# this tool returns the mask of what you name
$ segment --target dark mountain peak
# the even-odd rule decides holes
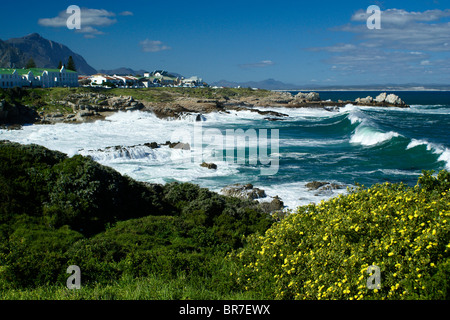
[[[12,65],[18,68],[24,67],[27,61],[32,57],[38,67],[45,68],[58,68],[59,62],[66,63],[71,55],[74,60],[78,73],[88,75],[95,74],[97,71],[88,64],[82,56],[74,52],[65,45],[43,38],[39,33],[33,33],[23,37],[10,39],[4,42],[9,47],[0,48],[0,67],[8,67]]]
[[[29,40],[38,39],[43,39],[43,38],[40,34],[36,33],[31,33],[33,34],[30,34],[26,36],[23,37],[23,39],[31,39]]]

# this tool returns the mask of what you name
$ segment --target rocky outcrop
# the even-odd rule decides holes
[[[122,145],[114,146],[109,146],[102,149],[98,149],[94,151],[104,152],[113,151],[118,151],[125,154],[129,154],[129,151],[135,148],[144,146],[152,149],[156,149],[161,147],[162,146],[168,146],[168,147],[173,149],[190,150],[190,146],[189,143],[174,142],[174,143],[167,141],[164,143],[158,144],[157,142],[153,142],[136,145],[128,146],[120,146]]]
[[[199,166],[204,167],[210,169],[215,169],[213,170],[217,169],[217,165],[213,163],[208,163],[204,162]]]
[[[9,123],[19,124],[24,123],[33,123],[50,124],[59,122],[72,123],[78,123],[102,120],[113,113],[119,111],[127,111],[140,110],[154,113],[158,118],[180,118],[189,115],[195,116],[195,121],[203,121],[207,120],[206,114],[213,112],[246,111],[255,112],[265,116],[266,121],[278,121],[286,119],[288,115],[272,110],[263,110],[267,107],[274,108],[280,107],[289,108],[319,108],[329,111],[339,111],[340,107],[350,104],[369,106],[377,106],[408,107],[403,100],[393,94],[382,93],[375,98],[369,96],[364,98],[358,98],[354,101],[322,101],[319,94],[315,92],[304,93],[300,92],[294,96],[288,92],[262,92],[256,91],[251,94],[235,95],[229,97],[218,94],[216,98],[195,98],[183,93],[172,92],[168,90],[167,92],[159,92],[158,102],[152,102],[151,99],[139,101],[131,96],[117,96],[106,91],[71,92],[62,98],[36,101],[42,111],[38,115],[34,110],[35,108],[23,106],[11,106],[4,102],[0,102],[0,124]],[[215,96],[215,92],[209,92],[208,97]],[[150,93],[149,98],[153,98]]]
[[[314,196],[318,196],[331,193],[335,190],[345,189],[347,187],[344,185],[333,183],[327,182],[313,181],[311,182],[310,182],[305,185],[308,189],[310,191],[314,191]]]
[[[277,196],[275,196],[272,200],[271,202],[261,202],[259,205],[261,209],[265,212],[270,213],[277,211],[283,210],[285,206],[284,205],[283,201]]]
[[[398,107],[408,107],[404,101],[401,98],[394,94],[388,94],[385,92],[380,94],[375,98],[369,96],[365,98],[357,98],[354,102],[358,105],[377,106]]]
[[[305,185],[310,191],[317,190],[322,191],[329,190],[344,189],[345,187],[344,185],[340,185],[335,183],[325,182],[315,181],[311,181],[313,182],[310,182]]]
[[[190,150],[190,143],[174,142],[167,141],[163,144],[160,145],[165,145],[169,146],[169,148],[185,150]]]
[[[320,96],[319,94],[315,92],[311,92],[307,93],[300,92],[294,96],[294,101],[298,102],[315,101],[321,101]]]
[[[0,100],[0,125],[7,125],[5,126],[13,125],[20,125],[28,123],[32,123],[36,122],[39,118],[38,113],[33,109],[29,107],[21,105],[14,105],[10,104],[4,100]]]
[[[220,101],[217,99],[198,99],[186,97],[180,97],[182,98],[177,98],[173,101],[169,102],[162,102],[156,103],[143,101],[143,110],[153,112],[157,117],[162,118],[178,118],[182,117],[187,114],[196,114],[196,121],[203,121],[203,114],[214,112],[222,112],[226,111],[222,101]]]
[[[221,193],[226,196],[236,197],[242,199],[254,200],[256,199],[265,198],[266,196],[265,191],[261,189],[257,188],[256,188],[251,184],[242,185],[240,184],[232,184],[234,185],[227,186],[221,190]]]

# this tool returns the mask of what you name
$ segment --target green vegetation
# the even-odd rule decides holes
[[[236,275],[238,282],[250,291],[260,290],[267,299],[413,299],[442,300],[449,299],[450,277],[450,173],[442,170],[436,177],[425,171],[414,188],[399,184],[379,184],[368,188],[358,187],[349,194],[319,204],[300,207],[297,211],[272,227],[263,235],[253,235],[244,249],[230,256],[235,261],[242,267]],[[381,288],[372,290],[367,289],[367,268],[371,265],[379,266],[381,273]]]
[[[69,56],[67,64],[67,70],[73,71],[77,71],[76,66],[74,60],[72,56]],[[60,67],[59,69],[61,69]]]
[[[37,112],[43,112],[47,114],[54,113],[68,114],[73,113],[72,108],[66,105],[62,105],[59,101],[70,101],[69,95],[73,94],[88,93],[100,93],[109,96],[131,96],[135,99],[143,102],[164,103],[174,102],[178,98],[215,99],[221,100],[224,99],[247,97],[252,96],[261,98],[270,95],[271,91],[263,90],[255,90],[248,88],[221,88],[217,89],[207,88],[196,88],[160,87],[136,89],[128,89],[116,88],[110,89],[101,87],[97,88],[91,87],[63,88],[61,87],[49,88],[17,88],[5,89],[0,88],[0,100],[4,100],[10,105],[15,106],[19,105],[26,106]]]
[[[171,102],[180,97],[186,97],[202,99],[217,99],[236,98],[252,96],[261,97],[267,97],[271,92],[267,90],[255,90],[248,88],[221,88],[217,89],[207,88],[194,88],[162,87],[135,89],[131,89],[113,88],[115,89],[81,87],[75,88],[66,88],[56,87],[54,88],[24,88],[0,89],[0,99],[5,99],[10,103],[34,106],[38,105],[47,104],[54,100],[64,100],[68,95],[78,93],[100,93],[115,96],[131,96],[138,100],[153,102]]]
[[[144,184],[122,176],[112,169],[102,166],[88,158],[77,156],[68,159],[64,154],[33,145],[24,146],[4,141],[0,143],[0,268],[0,286],[3,298],[13,298],[18,296],[35,296],[37,292],[62,292],[67,278],[66,270],[69,265],[75,264],[81,267],[83,286],[89,294],[103,296],[118,283],[127,286],[162,284],[166,282],[176,288],[176,292],[166,293],[174,297],[180,294],[186,298],[216,298],[227,295],[241,297],[241,290],[231,287],[225,274],[229,273],[228,266],[224,264],[225,254],[244,245],[244,236],[254,233],[262,233],[273,223],[273,219],[252,203],[222,196],[191,184],[170,183],[164,186]],[[150,293],[163,296],[163,292]],[[162,291],[169,289],[163,286]]]
[[[82,156],[72,157],[34,145],[24,145],[3,141],[0,146],[0,299],[448,299],[450,283],[450,173],[443,171],[436,175],[425,171],[415,187],[385,183],[366,188],[361,186],[342,196],[318,204],[301,207],[291,215],[267,215],[253,203],[219,195],[189,183],[171,183],[163,186],[137,182]],[[81,268],[82,289],[69,291],[65,286],[68,275],[65,269],[74,264]],[[378,291],[366,288],[367,269],[371,264],[381,269],[381,287]]]
[[[36,68],[36,64],[34,60],[32,59],[34,58],[30,58],[26,64],[25,69],[27,69]]]

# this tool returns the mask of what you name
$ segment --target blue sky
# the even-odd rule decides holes
[[[270,78],[299,85],[335,85],[405,83],[415,82],[426,83],[450,83],[450,1],[435,0],[411,1],[227,1],[76,1],[59,1],[27,2],[20,11],[16,2],[2,3],[0,14],[0,38],[4,40],[37,32],[45,38],[62,43],[81,55],[96,69],[111,69],[121,67],[150,70],[163,69],[188,76],[197,75],[209,82],[225,79],[231,81],[258,81]],[[70,30],[65,26],[66,8],[71,4],[82,8],[81,30]],[[367,28],[367,7],[377,4],[381,10],[381,30]]]

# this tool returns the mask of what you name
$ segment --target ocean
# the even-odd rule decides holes
[[[196,119],[196,115],[189,115],[177,120],[158,119],[154,114],[137,111],[119,112],[102,121],[78,124],[28,125],[19,130],[0,130],[0,140],[8,140],[26,144],[34,143],[63,152],[71,156],[78,154],[91,157],[97,161],[135,179],[152,183],[191,182],[218,192],[227,185],[251,183],[255,187],[265,190],[267,197],[258,201],[270,201],[272,197],[279,196],[288,209],[294,209],[298,206],[327,199],[347,192],[347,188],[359,184],[367,186],[385,182],[403,182],[411,186],[416,184],[422,170],[450,170],[450,92],[435,91],[419,92],[391,92],[401,97],[411,108],[382,108],[355,106],[351,104],[334,111],[315,109],[264,108],[288,115],[276,121],[267,121],[267,116],[249,111],[203,114],[201,124]],[[354,100],[358,97],[377,96],[380,92],[347,91],[319,92],[323,100]],[[152,142],[163,144],[167,141],[190,143],[190,150],[176,149],[163,145],[156,149],[144,144]],[[238,132],[243,132],[259,143],[253,148],[235,137]],[[335,187],[312,190],[305,185],[311,181],[327,182]],[[210,169],[200,166],[201,162],[212,159],[218,169]],[[263,169],[269,166],[276,169],[269,174],[263,174]],[[239,150],[247,150],[243,159],[239,157]],[[230,136],[235,143],[226,144]],[[203,140],[198,142],[199,133]]]

